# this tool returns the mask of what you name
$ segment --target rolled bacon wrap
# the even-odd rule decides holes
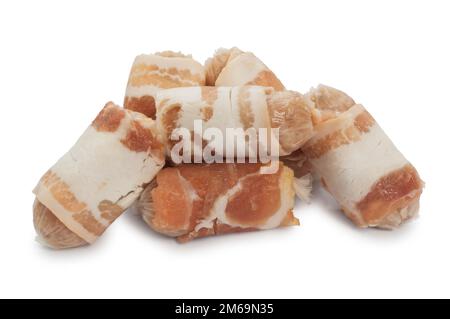
[[[221,49],[217,50],[214,56],[206,61],[205,65],[206,79],[206,85],[211,86],[235,86],[252,85],[272,87],[276,90],[280,91],[285,89],[282,83],[270,69],[258,58],[252,52],[244,52],[234,46],[232,49]]]
[[[315,135],[304,146],[302,150],[320,177],[325,188],[330,192],[340,205],[345,214],[357,225],[361,227],[376,227],[392,229],[398,226],[404,221],[418,214],[419,199],[424,185],[416,170],[398,150],[373,118],[362,105],[354,104],[349,107],[350,99],[338,93],[336,99],[323,108],[328,115],[315,126]],[[318,103],[317,91],[313,90],[312,95],[316,97],[312,103]],[[335,93],[341,91],[331,91]]]
[[[212,128],[219,128],[223,133],[226,137],[226,128],[241,128],[245,130],[249,128],[265,128],[269,130],[275,128],[279,128],[279,151],[281,155],[289,154],[299,148],[311,137],[313,130],[310,111],[302,95],[293,91],[285,91],[277,92],[272,88],[257,86],[243,86],[239,87],[201,87],[179,88],[160,91],[156,96],[157,114],[157,125],[168,147],[172,147],[171,136],[173,131],[178,128],[184,128],[194,131],[194,120],[201,120],[203,129]]]
[[[154,177],[164,164],[164,149],[156,133],[154,121],[139,113],[122,109],[112,103],[108,103],[71,149],[46,172],[33,191],[36,196],[34,211],[35,227],[43,243],[55,248],[66,248],[94,242],[118,216],[138,198],[144,188]]]
[[[140,55],[136,57],[132,67],[130,73],[125,95],[124,108],[142,113],[149,117],[154,118],[156,113],[155,106],[154,97],[157,92],[162,89],[178,87],[197,86],[205,85],[205,75],[203,66],[190,56],[168,51],[145,55]]]
[[[285,87],[272,71],[258,58],[252,52],[244,52],[235,47],[231,49],[219,49],[213,57],[207,60],[205,67],[206,71],[206,81],[207,85],[216,86],[224,86],[255,85],[271,87],[278,91],[284,91]],[[310,194],[312,187],[312,167],[304,154],[298,149],[291,153],[287,152],[282,153],[281,161],[293,170],[296,178],[301,178],[301,181],[296,180],[296,184],[303,185],[298,188],[297,193],[302,200],[309,201]],[[314,121],[318,115],[314,108],[310,110],[316,112],[311,115]]]
[[[293,174],[292,170],[280,164],[278,172],[271,174],[261,174],[262,164],[244,164],[187,164],[166,168],[159,172],[154,182],[146,188],[139,200],[137,206],[145,221],[152,229],[165,235],[175,237],[181,242],[185,242],[195,238],[226,233],[276,228],[282,226],[299,225],[299,221],[294,216],[292,212],[294,204]]]

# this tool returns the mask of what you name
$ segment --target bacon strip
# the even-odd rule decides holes
[[[292,211],[294,204],[293,174],[292,170],[280,164],[279,170],[273,174],[261,174],[261,164],[248,164],[188,164],[163,169],[157,176],[156,181],[144,191],[138,203],[138,208],[147,224],[153,229],[163,234],[177,238],[181,242],[185,242],[195,238],[226,233],[268,229],[279,227],[299,224],[298,220],[294,217]]]
[[[321,86],[308,95],[314,109],[312,112],[318,114],[316,118],[315,135],[303,146],[302,150],[321,179],[324,186],[336,199],[347,216],[356,224],[361,227],[368,227],[395,228],[418,213],[420,195],[423,187],[423,183],[415,169],[397,149],[375,120],[362,105],[356,104],[350,105],[353,100],[344,93],[329,87]]]
[[[35,215],[35,226],[43,241],[55,248],[72,247],[76,244],[93,243],[119,215],[137,199],[146,184],[150,182],[164,164],[163,146],[156,134],[154,122],[143,115],[120,108],[112,103],[108,103],[71,149],[52,167],[42,177],[34,190],[36,196]],[[72,241],[65,238],[71,233]],[[49,213],[53,214],[56,218],[49,217]],[[55,231],[63,236],[55,235]]]
[[[206,85],[213,86],[232,86],[253,85],[271,87],[280,92],[285,89],[282,83],[268,67],[258,58],[252,52],[244,52],[235,47],[230,49],[221,49],[217,50],[214,56],[206,61],[205,65],[206,73]]]
[[[266,128],[269,135],[273,128],[279,129],[280,155],[287,155],[301,147],[312,136],[313,130],[310,111],[302,95],[292,91],[277,92],[272,88],[257,86],[244,86],[240,87],[201,87],[179,88],[160,91],[156,97],[158,128],[170,150],[176,141],[170,138],[176,128],[185,128],[194,132],[194,120],[201,120],[203,130],[211,128],[219,129],[226,138],[226,128],[242,128],[244,131],[249,128]],[[223,152],[222,148],[217,147],[216,152]],[[222,146],[226,145],[224,140]]]
[[[169,51],[146,55],[140,55],[135,58],[133,65],[131,69],[125,95],[124,106],[127,109],[142,113],[149,117],[154,119],[156,113],[154,97],[157,92],[162,89],[180,87],[205,85],[205,75],[203,66],[191,57],[183,54]]]

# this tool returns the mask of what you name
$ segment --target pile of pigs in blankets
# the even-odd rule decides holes
[[[308,203],[313,179],[319,179],[322,185],[336,200],[345,215],[357,226],[392,229],[418,214],[420,196],[424,185],[416,170],[398,150],[367,110],[342,91],[321,84],[304,94],[288,90],[270,69],[252,53],[233,48],[220,50],[202,66],[190,56],[168,51],[137,56],[130,72],[123,108],[109,101],[68,152],[64,155],[43,175],[34,190],[33,218],[38,242],[55,249],[76,247],[92,243],[132,204],[152,230],[184,242],[200,237],[237,232],[268,229],[300,224],[293,211],[296,196]],[[200,121],[205,128],[213,127],[223,131],[228,128],[277,130],[277,144],[280,157],[265,163],[258,161],[241,163],[228,159],[212,163],[176,163],[171,159],[174,131],[182,127],[193,131],[195,121]],[[275,161],[279,168],[270,174],[262,170]],[[227,155],[215,148],[215,157]],[[208,142],[201,138],[201,144]]]

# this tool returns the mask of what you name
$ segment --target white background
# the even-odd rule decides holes
[[[450,297],[449,133],[450,129],[450,7],[448,1],[281,1],[77,1],[0,1],[0,91],[1,129],[0,297],[199,297]],[[53,252],[36,243],[32,220],[33,187],[40,177],[73,143],[109,99],[122,104],[129,69],[136,54],[172,49],[191,54],[201,63],[218,48],[232,46],[254,52],[273,70],[288,88],[303,92],[320,82],[342,89],[367,107],[403,153],[416,167],[427,184],[422,197],[421,217],[394,232],[356,229],[339,211],[333,199],[316,188],[312,205],[297,204],[296,212],[303,226],[286,229],[202,239],[183,245],[154,233],[135,215],[126,212],[92,247]]]

